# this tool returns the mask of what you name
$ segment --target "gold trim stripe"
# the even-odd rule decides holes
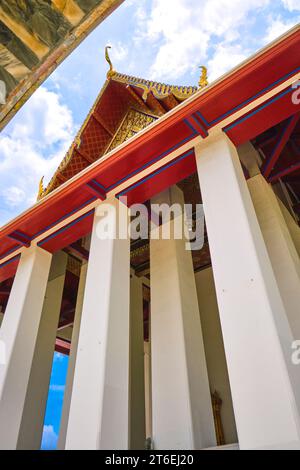
[[[54,5],[65,17],[73,26],[76,26],[82,19],[85,15],[85,14],[74,0],[51,0]]]
[[[19,23],[5,13],[0,6],[0,20],[20,39],[28,48],[32,50],[39,59],[41,59],[49,52],[49,48],[43,43],[39,41],[36,37],[31,34]]]

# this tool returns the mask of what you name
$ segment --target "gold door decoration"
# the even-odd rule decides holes
[[[224,445],[225,443],[224,433],[223,428],[221,416],[221,412],[222,400],[219,395],[217,391],[211,394],[211,396],[213,412],[215,429],[217,442],[217,445]]]

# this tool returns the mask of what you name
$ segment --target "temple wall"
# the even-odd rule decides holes
[[[279,205],[286,223],[292,239],[293,241],[298,254],[300,257],[300,228],[297,224],[295,220],[280,199],[278,198]]]
[[[202,328],[205,350],[208,372],[210,387],[212,394],[215,390],[219,393],[222,403],[221,413],[225,439],[226,444],[238,442],[234,417],[230,388],[227,369],[223,343],[216,296],[213,278],[212,269],[208,268],[195,273],[195,277],[198,297],[199,306]]]

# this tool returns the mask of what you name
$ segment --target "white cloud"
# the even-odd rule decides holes
[[[269,17],[269,23],[265,37],[265,42],[268,43],[272,41],[287,31],[295,25],[295,20],[285,20],[283,19],[279,16],[275,17]]]
[[[226,46],[221,44],[217,46],[214,54],[208,63],[209,77],[210,81],[214,80],[233,68],[244,60],[245,60],[248,55],[246,51],[241,49],[240,45],[230,45]]]
[[[300,0],[282,0],[284,7],[289,10],[289,11],[300,10]]]
[[[13,207],[17,206],[25,199],[26,195],[23,189],[13,186],[7,188],[3,191],[1,193],[4,199],[9,206]]]
[[[18,212],[35,202],[40,178],[44,175],[46,181],[50,179],[66,152],[71,142],[75,132],[75,128],[71,112],[67,106],[61,103],[61,98],[57,93],[49,91],[44,87],[40,87],[5,130],[0,137],[0,200],[2,199],[0,218],[0,223],[4,222],[3,218],[13,214],[4,214],[5,205],[12,210]]]
[[[50,390],[54,392],[64,392],[65,390],[65,385],[63,385],[51,384],[50,386]]]
[[[44,425],[43,432],[42,442],[41,447],[42,450],[55,450],[57,445],[58,435],[56,434],[52,425]]]
[[[271,0],[163,0],[152,0],[149,14],[145,16],[145,7],[141,5],[137,18],[137,40],[142,41],[149,41],[153,47],[158,49],[150,70],[151,78],[174,80],[191,70],[195,71],[197,67],[206,62],[210,46],[216,38],[223,44],[229,44],[240,37],[239,28],[246,26],[249,22],[249,14],[255,11],[257,14],[269,4]],[[240,55],[244,57],[242,51]]]
[[[114,65],[118,63],[123,62],[128,56],[128,51],[129,53],[127,46],[126,46],[119,41],[118,42],[108,41],[108,45],[110,45],[112,49],[110,54]]]
[[[54,362],[62,362],[65,357],[66,357],[65,355],[61,353],[55,352],[54,355]]]

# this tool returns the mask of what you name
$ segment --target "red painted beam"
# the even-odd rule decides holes
[[[71,319],[68,319],[63,321],[59,324],[58,329],[58,331],[71,326],[74,324],[74,319],[70,320]],[[74,313],[74,310],[73,311]]]
[[[195,129],[196,132],[204,138],[206,138],[208,135],[207,127],[200,119],[196,114],[194,114],[189,117],[186,120],[193,129]]]
[[[16,273],[20,257],[20,255],[18,255],[6,262],[1,264],[0,267],[0,282],[2,282],[13,277]]]
[[[70,354],[71,344],[69,341],[59,338],[56,338],[55,347],[55,351],[61,353],[65,355],[69,355]]]
[[[106,195],[105,191],[96,180],[92,179],[92,180],[86,183],[86,187],[89,192],[96,197],[101,200],[105,200],[106,199]]]
[[[9,238],[20,243],[20,245],[27,247],[29,247],[31,242],[31,237],[30,237],[26,234],[18,230],[15,230],[15,231],[8,235],[7,234],[8,238]]]
[[[89,251],[87,250],[83,247],[77,242],[75,242],[67,247],[66,250],[68,253],[72,254],[76,257],[81,259],[82,260],[86,260],[86,262],[89,258]]]
[[[289,139],[299,120],[300,116],[300,111],[289,118],[284,128],[282,133],[279,137],[270,156],[264,163],[262,169],[262,173],[266,179],[268,178],[277,162],[283,150]]]
[[[296,171],[300,170],[300,163],[297,163],[287,168],[282,170],[275,174],[270,176],[268,179],[268,181],[272,183],[278,181],[279,179],[284,177]]]

